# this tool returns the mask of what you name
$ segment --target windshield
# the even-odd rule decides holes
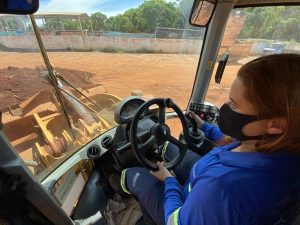
[[[114,120],[114,111],[116,106],[123,98],[131,95],[140,96],[146,100],[157,97],[171,97],[184,110],[190,98],[205,30],[201,28],[192,27],[187,23],[193,1],[188,0],[178,1],[153,0],[147,1],[118,1],[112,0],[103,2],[61,1],[49,1],[41,1],[40,9],[34,18],[39,28],[52,65],[56,72],[60,90],[58,94],[49,83],[49,76],[42,61],[28,17],[16,16],[1,16],[2,30],[0,34],[1,46],[1,65],[2,73],[0,79],[5,79],[5,85],[1,85],[1,108],[4,113],[4,132],[21,157],[40,180],[44,178],[72,154],[96,137],[117,125]],[[68,116],[65,116],[63,112],[64,108]]]
[[[227,24],[219,53],[218,59],[221,59],[224,54],[229,54],[229,59],[225,68],[222,80],[220,84],[215,83],[215,78],[213,75],[212,77],[205,100],[219,107],[228,100],[229,93],[231,84],[235,78],[240,67],[246,63],[256,58],[266,55],[284,53],[296,53],[300,54],[300,34],[299,30],[300,14],[300,6],[273,6],[271,7],[254,7],[232,10],[229,20]],[[217,70],[218,64],[216,64],[214,74]]]
[[[131,95],[142,95],[147,99],[158,97],[172,97],[179,106],[185,109],[190,97],[203,37],[206,30],[192,27],[187,23],[193,1],[169,1],[161,0],[139,1],[120,1],[110,0],[96,4],[94,0],[83,7],[80,0],[72,3],[61,2],[53,7],[54,1],[49,1],[49,3],[41,6],[39,12],[36,16],[37,22],[42,32],[43,39],[51,61],[57,69],[67,68],[77,71],[82,71],[89,74],[90,82],[94,85],[101,85],[106,93],[122,98]],[[70,8],[75,11],[80,13],[71,13]],[[78,2],[78,7],[74,7]]]

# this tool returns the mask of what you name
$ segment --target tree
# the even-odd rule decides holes
[[[93,30],[98,31],[106,30],[109,31],[116,31],[134,33],[140,32],[147,33],[153,33],[156,27],[180,28],[184,28],[185,20],[184,16],[179,7],[176,3],[170,2],[165,1],[167,0],[147,0],[137,8],[130,9],[126,11],[122,14],[114,16],[108,18],[103,14],[101,12],[97,12],[91,15],[88,20],[83,20],[81,21],[83,29],[87,29],[90,30],[91,25]],[[62,25],[60,20],[56,18],[48,18],[47,17],[45,27],[47,31],[49,27],[51,30],[62,30]],[[69,19],[64,19],[63,24],[66,30],[72,30],[77,27],[76,21]]]
[[[0,18],[0,28],[8,31],[11,30],[17,31],[15,30],[23,31],[30,30],[31,28],[28,23],[29,22],[27,17],[15,16],[7,16],[9,17],[4,16]]]
[[[164,0],[151,0],[143,3],[138,9],[139,10],[139,14],[143,16],[140,17],[140,29],[144,31],[145,32],[150,33],[154,32],[155,28],[158,27],[181,28],[183,28],[184,24],[184,16],[180,11],[179,9],[175,4],[170,2],[168,3]]]
[[[64,19],[62,20],[63,24],[65,30],[70,30],[74,31],[78,30],[79,24],[77,23],[79,22],[74,19]]]
[[[130,9],[123,13],[123,14],[111,17],[106,20],[106,26],[107,30],[111,30],[125,32],[138,32],[153,33],[156,27],[182,28],[183,28],[185,21],[184,17],[179,8],[175,3],[167,2],[164,0],[150,0],[146,1],[136,9]]]
[[[245,17],[245,23],[240,36],[242,38],[255,38],[270,39],[277,40],[288,41],[292,39],[300,41],[299,31],[300,15],[300,7],[295,7],[282,6],[278,7],[270,7],[250,8],[244,9]]]
[[[46,19],[45,17],[45,22],[44,27],[41,28],[41,30],[46,31],[65,31],[63,30],[70,31],[80,31],[82,27],[83,30],[90,30],[90,21],[85,19],[82,19],[79,23],[79,19],[77,18],[68,18],[60,17],[62,18],[56,17],[50,17],[52,18],[47,17]],[[80,25],[81,23],[81,27]]]
[[[107,20],[106,25],[106,26],[108,29],[109,30],[124,32],[134,32],[134,28],[130,19],[125,16],[121,15],[116,15],[118,16],[111,17]]]
[[[90,20],[92,27],[92,29],[97,31],[104,30],[106,28],[106,24],[105,24],[107,19],[106,15],[103,14],[99,12],[97,12],[95,13],[90,16]]]
[[[50,31],[54,31],[61,30],[63,29],[60,19],[58,18],[52,17],[54,18],[45,18],[45,26],[46,30]]]
[[[128,22],[127,32],[133,32],[131,33],[138,32],[139,32],[139,24],[141,17],[139,10],[133,9],[128,9],[123,15],[126,19],[127,17],[129,24]]]

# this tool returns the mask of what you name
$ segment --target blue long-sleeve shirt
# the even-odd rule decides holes
[[[183,188],[174,177],[169,177],[165,179],[165,223],[169,225],[240,225],[275,224],[279,219],[279,211],[292,200],[292,196],[300,189],[300,155],[284,153],[274,153],[270,154],[254,152],[232,152],[231,150],[240,144],[236,142],[231,144],[217,147],[199,160],[193,167],[190,173],[190,177]],[[213,140],[219,140],[223,135],[219,129],[211,124],[205,123],[202,129],[208,137]]]

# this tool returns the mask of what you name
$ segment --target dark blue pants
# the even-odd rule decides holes
[[[151,217],[156,224],[160,225],[164,225],[164,182],[160,181],[150,174],[150,171],[147,169],[139,167],[134,167],[126,170],[126,179],[125,183],[128,190],[135,198],[137,198],[141,205],[147,212]],[[184,184],[189,178],[190,171],[194,164],[199,160],[201,156],[189,150],[188,150],[183,160],[173,169],[176,175],[176,177],[179,183]],[[178,153],[178,147],[170,143],[168,144],[165,156],[166,160],[169,161],[173,159]]]

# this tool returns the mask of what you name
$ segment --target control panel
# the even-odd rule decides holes
[[[188,110],[193,112],[201,118],[201,119],[210,123],[214,123],[215,125],[218,121],[219,117],[219,109],[215,106],[206,104],[198,103],[191,103],[189,108],[190,109]]]

